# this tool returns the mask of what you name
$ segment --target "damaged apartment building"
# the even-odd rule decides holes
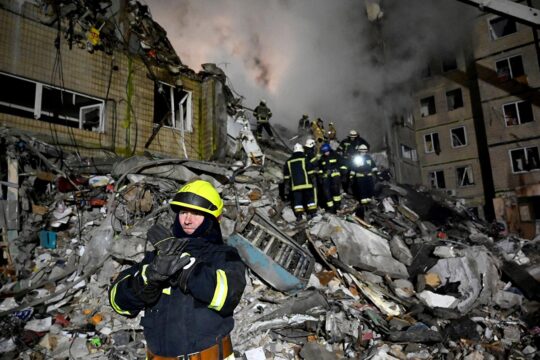
[[[118,315],[106,295],[114,278],[154,249],[146,233],[153,224],[171,225],[172,213],[169,202],[182,184],[199,177],[214,184],[224,202],[220,226],[225,241],[236,248],[246,266],[246,288],[234,314],[235,326],[231,334],[235,360],[368,359],[379,360],[436,359],[492,360],[537,358],[540,347],[540,242],[509,234],[474,215],[469,208],[482,204],[482,186],[459,193],[467,202],[432,189],[404,184],[440,168],[472,166],[474,183],[486,187],[476,174],[483,165],[482,156],[473,144],[476,115],[471,100],[454,101],[454,123],[443,125],[434,113],[422,117],[423,109],[406,119],[407,163],[395,178],[379,179],[375,196],[361,219],[354,214],[359,202],[349,193],[343,193],[342,207],[336,215],[320,208],[314,218],[298,221],[282,190],[283,167],[291,152],[285,146],[255,141],[245,110],[225,86],[225,74],[213,64],[205,64],[198,74],[181,64],[160,26],[153,22],[147,8],[136,1],[0,2],[1,51],[0,74],[3,86],[0,90],[0,161],[2,197],[0,219],[4,237],[0,267],[0,359],[144,359],[148,355],[141,323],[143,312],[131,318]],[[464,128],[454,143],[431,144],[424,156],[416,156],[415,138],[424,152],[424,133]],[[451,162],[450,147],[460,161]],[[416,166],[430,160],[430,166]]]
[[[463,199],[468,207],[474,209],[479,216],[496,220],[509,231],[531,240],[540,233],[540,106],[538,101],[540,81],[540,52],[538,45],[537,24],[527,23],[526,19],[514,16],[513,7],[528,5],[538,10],[540,1],[524,2],[499,1],[495,10],[489,3],[475,19],[469,41],[457,52],[444,53],[428,62],[419,77],[419,83],[414,94],[415,105],[410,114],[404,115],[394,131],[398,136],[393,145],[399,160],[396,166],[396,177],[399,182],[418,183]],[[477,1],[462,1],[471,4],[482,3]]]
[[[0,1],[0,84],[0,124],[34,135],[55,145],[87,155],[114,154],[125,156],[147,152],[161,156],[198,159],[209,159],[221,148],[220,139],[225,139],[226,110],[224,95],[224,77],[222,72],[210,63],[203,67],[207,70],[196,73],[184,65],[173,49],[160,25],[153,21],[148,7],[136,1],[110,0],[102,1]]]

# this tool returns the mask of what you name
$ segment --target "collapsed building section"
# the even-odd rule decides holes
[[[263,166],[237,168],[231,163],[140,157],[104,160],[94,167],[72,173],[71,167],[85,159],[64,150],[58,158],[59,148],[3,128],[2,138],[17,174],[10,188],[17,189],[18,198],[10,205],[20,210],[5,226],[14,233],[4,251],[0,312],[0,352],[6,357],[141,358],[145,353],[140,316],[132,319],[116,316],[104,295],[112,280],[123,268],[140,260],[151,246],[146,239],[146,230],[155,223],[171,225],[168,202],[180,185],[197,177],[210,181],[220,190],[225,203],[221,227],[227,242],[238,249],[249,269],[246,275],[248,285],[235,315],[236,327],[232,334],[236,358],[312,359],[369,358],[391,359],[448,357],[483,358],[534,357],[539,343],[538,316],[538,242],[500,234],[500,229],[477,219],[457,202],[439,194],[387,182],[378,183],[377,199],[361,220],[353,215],[356,202],[348,193],[344,198],[344,211],[338,215],[320,212],[311,220],[298,223],[289,205],[278,197],[282,163],[288,154],[274,147]]]

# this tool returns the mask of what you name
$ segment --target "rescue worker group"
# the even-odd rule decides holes
[[[290,201],[297,221],[310,220],[316,213],[319,206],[329,213],[338,213],[341,207],[342,196],[345,191],[350,194],[360,203],[356,209],[356,216],[363,218],[367,207],[373,200],[375,180],[379,173],[374,160],[369,154],[369,143],[359,135],[356,130],[350,130],[347,137],[339,143],[336,138],[336,130],[333,122],[329,123],[329,128],[325,132],[323,120],[319,118],[312,123],[305,113],[298,123],[298,139],[306,139],[304,144],[295,143],[291,157],[286,161],[283,169],[284,177],[282,196]]]
[[[293,148],[293,154],[286,162],[283,169],[284,179],[282,186],[282,197],[291,202],[297,221],[302,221],[305,217],[310,220],[320,207],[331,213],[336,213],[340,210],[343,192],[350,193],[360,203],[355,212],[357,217],[364,218],[365,209],[373,200],[375,180],[379,174],[374,160],[369,154],[369,143],[354,130],[350,130],[347,138],[338,143],[336,136],[337,132],[334,123],[330,122],[326,131],[323,120],[319,118],[312,122],[307,114],[303,114],[298,124],[298,139],[306,139],[304,144],[296,143]],[[263,131],[265,129],[272,142],[275,136],[269,123],[272,113],[265,101],[261,99],[259,105],[252,111],[257,122],[256,135],[258,140],[263,140]]]

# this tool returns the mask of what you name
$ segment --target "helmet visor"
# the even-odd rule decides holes
[[[191,192],[178,192],[174,197],[170,204],[171,204],[172,209],[176,212],[180,211],[180,207],[185,207],[204,210],[215,211],[219,208],[207,199],[201,196]]]

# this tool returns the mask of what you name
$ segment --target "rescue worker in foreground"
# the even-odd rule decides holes
[[[321,147],[320,152],[321,152],[321,156],[317,164],[318,166],[318,173],[322,183],[321,188],[323,196],[323,200],[327,210],[332,213],[336,213],[340,209],[342,197],[341,196],[341,169],[342,163],[340,157],[333,151],[328,143],[324,143]]]
[[[308,220],[314,215],[317,209],[315,190],[312,180],[314,169],[313,164],[305,157],[303,146],[298,143],[294,145],[293,153],[289,159],[285,163],[283,171],[285,183],[290,186],[293,210],[296,217],[297,221],[301,221],[304,213],[307,212]]]
[[[360,203],[356,214],[360,217],[364,218],[365,206],[370,203],[374,194],[374,177],[377,173],[377,168],[375,163],[371,156],[368,153],[368,146],[364,144],[358,147],[359,153],[355,154],[351,160],[350,177],[350,181],[353,194],[356,200]]]
[[[253,114],[257,121],[257,125],[256,134],[258,140],[262,140],[262,132],[264,128],[273,142],[274,137],[269,121],[272,116],[272,112],[267,106],[265,100],[260,100],[259,105],[254,109]]]
[[[171,230],[158,224],[151,227],[147,234],[148,240],[154,245],[155,251],[146,253],[143,261],[121,272],[109,291],[109,301],[114,310],[121,315],[133,317],[144,309],[145,313],[141,321],[147,344],[147,360],[187,359],[229,360],[234,358],[229,334],[234,326],[233,311],[239,302],[245,287],[245,266],[235,249],[223,243],[219,222],[224,202],[217,191],[208,181],[196,180],[182,187],[176,194],[170,204],[175,216]]]

